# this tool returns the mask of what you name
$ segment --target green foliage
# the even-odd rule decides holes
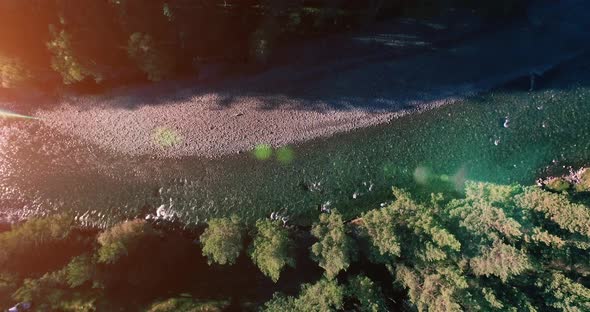
[[[416,305],[419,311],[462,311],[461,304],[461,300],[464,291],[468,286],[467,280],[463,275],[459,268],[451,266],[446,267],[442,266],[432,267],[428,270],[416,271],[403,265],[398,265],[395,272],[397,281],[407,288],[410,301]]]
[[[327,279],[333,279],[340,271],[345,270],[349,267],[350,263],[356,254],[355,246],[352,240],[346,233],[345,226],[341,215],[335,210],[328,214],[324,214],[320,215],[320,222],[313,225],[311,232],[319,241],[311,246],[312,255],[312,259],[318,262],[320,267],[324,268]]]
[[[83,255],[74,258],[65,268],[66,274],[66,279],[69,286],[73,288],[77,287],[84,284],[92,279],[95,273],[95,268],[96,264],[94,260],[91,256],[87,255]]]
[[[422,257],[434,260],[446,258],[444,250],[458,251],[462,244],[441,224],[439,207],[436,205],[428,206],[420,204],[414,201],[407,192],[394,188],[393,193],[397,200],[389,206],[381,209],[368,212],[363,217],[363,226],[379,254],[391,262],[395,261],[393,257],[402,255],[403,248],[399,242],[403,241],[410,245],[415,244],[421,244],[414,251]],[[413,233],[417,237],[412,237],[410,242],[399,236],[409,232]]]
[[[546,188],[548,189],[555,192],[562,192],[566,191],[570,189],[571,185],[569,182],[562,178],[553,178],[548,180],[545,184]]]
[[[584,205],[571,202],[567,195],[547,192],[535,187],[507,186],[484,183],[466,182],[465,198],[446,201],[436,194],[430,203],[417,203],[405,192],[394,188],[395,201],[389,206],[366,213],[360,223],[371,240],[373,251],[390,259],[385,262],[400,284],[407,289],[410,301],[420,311],[451,311],[474,310],[531,311],[546,310],[550,307],[568,311],[583,311],[587,289],[583,287],[590,275],[590,257],[584,249],[589,249],[588,228],[590,221],[590,209]],[[572,275],[585,279],[585,283],[576,283],[564,277]],[[387,250],[389,244],[401,246],[394,253]],[[532,290],[529,286],[537,280],[537,290]],[[565,302],[575,302],[576,305],[557,306]],[[565,289],[557,289],[558,284],[564,285]],[[539,302],[540,297],[547,298],[545,302]]]
[[[521,187],[517,185],[501,185],[479,182],[467,181],[465,185],[465,200],[472,202],[483,201],[492,204],[500,204],[512,201],[513,196],[521,192]]]
[[[373,210],[363,215],[363,224],[366,231],[376,249],[381,256],[395,257],[400,255],[401,251],[401,246],[395,231],[395,224],[396,220],[392,219],[396,216],[388,210]]]
[[[145,312],[219,312],[224,310],[231,303],[228,301],[209,301],[195,300],[191,298],[183,297],[177,298],[171,298],[161,301],[152,304]]]
[[[58,242],[67,238],[70,232],[72,225],[72,218],[68,216],[63,215],[51,217],[30,219],[25,223],[19,226],[14,227],[11,231],[0,233],[0,267],[5,267],[9,261],[18,261],[18,259],[42,246]]]
[[[387,307],[384,301],[379,287],[371,280],[365,276],[361,275],[352,277],[346,287],[339,285],[335,279],[328,279],[324,278],[313,284],[304,284],[298,297],[285,296],[278,293],[274,294],[273,298],[265,304],[262,310],[268,312],[281,312],[285,311],[302,312],[315,311],[319,312],[336,311],[340,310],[349,305],[355,311],[372,312],[387,311]]]
[[[531,240],[537,242],[539,242],[551,247],[560,248],[564,246],[565,242],[563,239],[556,235],[554,235],[538,227],[534,227],[532,231]]]
[[[323,312],[339,310],[343,308],[345,291],[344,287],[340,286],[335,280],[322,279],[314,284],[303,284],[299,298],[287,297],[275,294],[272,300],[266,303],[262,310],[269,312],[289,311],[298,312]]]
[[[19,86],[32,77],[31,73],[27,69],[18,59],[4,56],[0,54],[0,87],[5,88],[11,88]]]
[[[52,55],[51,64],[52,69],[61,75],[64,84],[70,84],[82,81],[88,77],[93,77],[96,82],[100,82],[103,78],[101,74],[93,70],[88,66],[83,64],[81,60],[77,56],[73,49],[72,36],[64,29],[58,31],[54,25],[50,25],[50,31],[52,38],[47,44],[48,49]]]
[[[137,219],[135,220],[122,222],[103,232],[98,237],[98,242],[100,246],[97,252],[98,256],[98,262],[110,264],[117,262],[122,257],[127,255],[129,251],[137,247],[144,238],[157,235],[158,233],[149,223],[144,220]]]
[[[590,238],[590,209],[584,205],[570,202],[566,196],[562,194],[556,194],[547,192],[535,187],[527,187],[524,192],[516,197],[516,204],[520,207],[544,214],[544,216],[554,222],[562,228],[573,233],[577,233]]]
[[[479,276],[483,275],[488,276],[492,275],[500,278],[505,283],[510,276],[518,275],[530,268],[529,258],[523,252],[512,246],[496,241],[491,248],[485,248],[481,256],[475,257],[470,260],[470,266],[475,275]]]
[[[72,312],[90,312],[99,311],[96,305],[96,298],[91,294],[87,294],[75,293],[69,298],[63,298],[61,302],[53,307],[53,310],[57,311]]]
[[[461,248],[461,243],[457,240],[455,236],[448,231],[441,222],[439,216],[439,207],[435,205],[429,206],[416,203],[406,191],[394,188],[393,193],[397,200],[385,209],[395,217],[391,217],[398,222],[402,222],[401,226],[413,231],[416,234],[429,239],[439,247],[457,251]]]
[[[370,279],[367,276],[359,275],[349,279],[349,284],[346,290],[347,295],[346,296],[355,300],[355,311],[368,312],[374,312],[387,311],[387,307],[380,292],[380,288]]]
[[[295,267],[295,259],[289,256],[294,243],[290,240],[288,230],[283,228],[278,221],[265,220],[258,220],[256,224],[257,233],[254,239],[250,252],[250,256],[252,260],[266,276],[270,277],[274,282],[278,281],[281,272],[286,266]]]
[[[563,311],[570,311],[575,312],[590,311],[590,289],[585,287],[581,284],[573,281],[559,272],[554,272],[546,277],[540,278],[535,285],[543,289],[545,301],[548,306]]]
[[[270,312],[282,312],[287,311],[298,312],[297,299],[293,297],[289,296],[285,296],[279,293],[275,293],[272,299],[265,303],[261,311]]]
[[[301,311],[329,311],[333,309],[341,309],[343,305],[344,295],[344,288],[336,283],[338,282],[334,280],[321,279],[321,280],[312,285],[307,284],[302,287],[302,291],[297,301],[297,305]]]
[[[67,282],[66,279],[66,274],[65,270],[59,270],[59,271],[47,273],[38,279],[25,279],[23,285],[13,294],[13,298],[18,301],[39,302],[47,302],[52,306],[57,305],[64,294]]]
[[[22,302],[34,302],[36,311],[44,311],[85,312],[96,311],[95,303],[96,299],[95,294],[91,292],[83,293],[69,291],[67,285],[67,275],[66,270],[60,270],[55,272],[47,273],[38,279],[25,279],[23,284],[13,295],[14,300]]]
[[[499,301],[496,295],[492,289],[485,287],[481,289],[485,300],[490,306],[491,308],[496,309],[501,309],[505,306],[504,305],[500,300]]]
[[[18,277],[14,274],[9,273],[5,272],[0,272],[0,303],[6,303],[10,302],[10,298],[12,294],[19,286],[19,281]]]
[[[223,218],[211,219],[208,223],[208,227],[200,237],[203,255],[207,257],[209,264],[216,263],[223,265],[228,264],[234,264],[243,249],[243,239],[242,226],[237,216],[233,216],[230,218]]]
[[[174,68],[174,64],[173,60],[163,49],[158,46],[152,36],[146,33],[136,32],[130,35],[127,46],[127,51],[129,56],[147,76],[150,81],[159,81],[169,76]]]
[[[582,191],[587,192],[585,191],[590,191],[590,168],[584,168],[580,170],[581,171],[577,174],[578,176],[578,180],[575,186],[576,190],[578,191]]]
[[[510,217],[512,211],[506,207],[512,202],[512,198],[518,188],[510,186],[497,186],[490,184],[482,183],[466,182],[466,199],[453,201],[447,207],[449,215],[459,220],[459,225],[471,233],[477,235],[481,238],[494,239],[504,238],[511,239],[517,238],[522,236],[521,226],[517,221]]]

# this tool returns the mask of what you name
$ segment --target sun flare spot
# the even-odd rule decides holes
[[[11,118],[30,119],[38,119],[38,118],[31,116],[23,115],[15,113],[10,112],[5,110],[0,109],[0,118]]]
[[[162,147],[167,148],[174,146],[178,144],[182,141],[182,137],[175,131],[169,128],[165,127],[159,127],[153,130],[153,139],[155,143]]]
[[[253,152],[254,157],[259,160],[265,160],[269,159],[272,155],[273,151],[271,146],[268,144],[258,144],[258,145],[254,147]]]

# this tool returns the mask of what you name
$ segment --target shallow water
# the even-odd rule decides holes
[[[251,221],[277,212],[288,222],[307,223],[319,213],[319,208],[338,209],[350,217],[388,200],[391,186],[415,187],[435,190],[442,187],[460,190],[461,181],[470,179],[502,183],[533,183],[537,177],[575,165],[583,165],[590,157],[590,82],[588,66],[565,66],[544,89],[529,93],[520,88],[505,88],[452,105],[400,118],[388,124],[289,147],[290,158],[276,151],[266,160],[259,160],[251,152],[215,160],[197,158],[166,160],[118,155],[51,131],[32,120],[0,119],[0,218],[12,222],[35,215],[69,212],[74,213],[82,225],[104,227],[121,220],[137,217],[171,220],[191,226],[213,217],[235,213]]]

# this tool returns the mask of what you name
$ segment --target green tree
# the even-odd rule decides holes
[[[574,312],[590,311],[590,289],[585,287],[581,284],[574,281],[558,272],[553,272],[537,280],[536,286],[541,288],[543,291],[546,304],[551,307],[561,311],[576,311]]]
[[[32,77],[32,75],[30,72],[19,59],[15,58],[11,58],[0,54],[0,87],[5,88],[12,88],[20,86]]]
[[[78,287],[91,280],[94,276],[96,268],[96,263],[92,256],[87,255],[83,255],[74,258],[65,268],[67,284],[72,288]]]
[[[60,242],[66,239],[70,233],[73,219],[70,216],[64,215],[57,216],[31,219],[19,226],[15,226],[11,231],[0,233],[0,267],[4,268],[7,267],[9,262],[17,262],[26,254],[30,253],[43,246]]]
[[[373,252],[381,256],[378,263],[385,263],[399,284],[407,289],[409,298],[419,311],[461,311],[465,310],[542,311],[555,308],[566,311],[583,311],[587,306],[587,278],[590,274],[590,264],[588,229],[590,222],[589,208],[581,204],[572,202],[568,195],[548,192],[536,187],[507,186],[487,183],[466,182],[464,198],[447,199],[439,195],[433,195],[430,202],[417,202],[406,192],[394,188],[395,201],[391,205],[365,214],[361,222],[357,222],[369,237]],[[572,276],[578,277],[582,282],[573,282]],[[542,303],[538,298],[546,298]]]
[[[330,311],[342,308],[344,303],[344,296],[345,292],[344,287],[338,284],[336,280],[321,279],[321,280],[312,285],[303,285],[301,294],[296,302],[301,312],[302,311]]]
[[[95,301],[97,300],[97,293],[91,291],[85,292],[74,292],[69,289],[66,269],[48,273],[37,279],[26,279],[21,287],[13,294],[13,298],[18,301],[34,302],[36,311],[92,312],[90,311],[96,311]]]
[[[285,297],[278,294],[274,295],[272,300],[266,303],[263,310],[270,312],[286,311],[301,312],[323,312],[334,311],[342,309],[344,305],[344,301],[345,289],[334,280],[329,280],[324,278],[313,284],[303,284],[301,290],[299,297],[295,298],[291,297]]]
[[[510,276],[519,275],[531,267],[527,255],[522,251],[512,246],[496,241],[491,248],[485,248],[482,255],[470,259],[470,265],[474,274],[478,276],[488,276],[492,275],[498,277],[505,283]]]
[[[585,192],[590,191],[590,168],[582,168],[584,169],[580,169],[576,175],[577,175],[577,179],[575,187],[576,190],[581,192]]]
[[[42,311],[42,307],[46,305],[45,302],[50,306],[56,306],[65,294],[67,286],[65,269],[53,272],[47,273],[37,279],[25,279],[23,285],[13,293],[13,298],[18,301],[36,302],[39,303],[43,302],[43,304],[37,308]]]
[[[250,256],[252,260],[266,276],[270,277],[276,283],[279,279],[281,272],[286,266],[295,267],[295,259],[290,255],[293,244],[289,236],[288,230],[281,226],[279,222],[266,219],[256,221],[256,235],[250,250]]]
[[[111,228],[99,234],[97,239],[100,246],[97,252],[98,258],[98,262],[110,264],[117,262],[121,257],[126,256],[129,252],[135,248],[137,248],[141,241],[147,237],[152,237],[160,234],[145,220],[137,219],[131,221],[127,221],[117,224]]]
[[[373,210],[364,214],[362,218],[364,228],[374,247],[376,247],[372,250],[378,254],[373,256],[377,258],[392,259],[401,254],[401,245],[395,232],[395,220],[393,220],[394,214],[389,213],[387,210]]]
[[[559,177],[555,178],[552,178],[545,182],[545,187],[550,190],[556,192],[562,192],[566,191],[571,188],[571,184],[563,178]]]
[[[319,266],[325,269],[325,274],[328,279],[334,278],[339,272],[348,268],[352,260],[356,254],[355,246],[350,236],[347,235],[344,223],[341,215],[335,209],[331,214],[321,214],[319,223],[314,224],[311,231],[312,235],[318,239],[318,242],[312,245],[311,250],[311,255],[313,260],[318,262]]]
[[[266,312],[282,312],[287,311],[298,312],[297,299],[293,297],[289,296],[285,296],[279,293],[275,293],[272,299],[266,302],[263,307],[262,310]]]
[[[527,187],[523,194],[519,194],[516,199],[516,202],[519,207],[541,213],[547,218],[559,225],[562,229],[585,236],[590,239],[590,209],[584,205],[570,202],[565,194],[556,194],[547,192],[535,187]]]
[[[159,81],[169,76],[174,68],[174,64],[173,59],[165,50],[158,46],[152,36],[146,33],[136,32],[131,34],[128,41],[127,50],[129,56],[147,76],[150,81]]]
[[[12,273],[4,272],[0,272],[0,303],[7,304],[11,301],[10,297],[14,292],[19,287],[20,281],[17,275]]]
[[[230,218],[221,218],[211,219],[208,223],[208,227],[200,237],[200,241],[202,244],[202,249],[203,255],[207,257],[209,264],[216,263],[223,265],[228,264],[234,264],[243,249],[243,238],[242,225],[237,216],[233,216]]]
[[[464,291],[468,286],[466,279],[460,269],[452,265],[446,266],[418,266],[412,268],[402,265],[397,265],[395,269],[396,280],[408,290],[408,294],[411,302],[417,307],[418,311],[431,311],[435,312],[452,311],[464,311],[461,307],[461,299],[465,293]]]
[[[217,312],[224,311],[229,305],[230,301],[208,301],[196,300],[192,298],[188,297],[180,297],[176,298],[171,298],[153,303],[145,312]]]
[[[74,50],[72,39],[72,35],[64,29],[59,30],[54,25],[50,25],[51,40],[47,43],[47,47],[52,55],[51,64],[52,69],[61,75],[64,84],[70,84],[82,81],[88,77],[92,77],[97,83],[103,80],[102,74],[92,69],[79,58]]]
[[[380,287],[367,277],[362,275],[358,275],[350,279],[346,292],[346,296],[353,299],[354,303],[355,311],[368,312],[374,312],[387,311],[387,307],[382,297]]]

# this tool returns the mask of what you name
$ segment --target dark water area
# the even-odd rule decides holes
[[[336,208],[351,218],[390,199],[390,187],[395,186],[426,190],[462,190],[461,183],[467,179],[509,184],[514,183],[532,184],[538,177],[565,172],[571,166],[583,166],[590,157],[590,109],[588,101],[590,97],[590,68],[584,59],[578,59],[539,79],[539,89],[529,92],[517,83],[455,104],[398,118],[388,124],[341,134],[288,147],[289,157],[281,157],[277,150],[266,160],[257,159],[251,152],[217,159],[193,157],[181,159],[159,159],[121,155],[54,132],[31,120],[0,119],[0,218],[9,223],[33,216],[69,212],[74,214],[82,226],[105,227],[122,220],[138,217],[154,220],[166,220],[191,228],[212,217],[236,214],[250,221],[278,212],[288,224],[308,224],[318,216],[320,207]]]

